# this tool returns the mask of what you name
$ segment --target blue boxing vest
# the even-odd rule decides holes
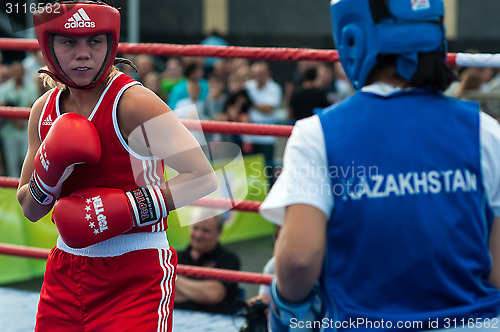
[[[326,109],[319,116],[325,136],[326,149],[335,206],[328,224],[327,250],[321,280],[322,287],[326,295],[330,321],[322,325],[329,330],[354,328],[379,331],[390,327],[418,330],[428,328],[466,326],[468,317],[496,317],[500,310],[500,291],[488,282],[491,265],[488,241],[494,215],[486,202],[480,162],[479,109],[476,103],[460,101],[426,90],[415,89],[395,93],[385,97],[365,92],[359,92],[342,103]]]

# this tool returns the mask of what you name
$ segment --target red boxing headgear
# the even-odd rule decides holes
[[[104,3],[92,1],[63,1],[46,5],[38,10],[33,16],[35,30],[40,47],[49,71],[39,71],[47,74],[56,80],[70,87],[85,89],[92,88],[103,82],[106,78],[110,71],[115,59],[119,42],[120,24],[120,13],[116,8]],[[53,39],[54,35],[59,35],[71,37],[78,37],[95,35],[106,34],[107,38],[107,54],[103,64],[94,80],[85,86],[76,85],[62,70],[54,53],[53,46]]]

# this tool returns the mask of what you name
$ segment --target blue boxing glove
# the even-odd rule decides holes
[[[288,303],[283,300],[279,294],[277,288],[277,279],[274,277],[271,284],[271,299],[269,311],[269,316],[268,329],[272,332],[286,332],[290,331],[299,332],[311,332],[320,331],[321,321],[324,317],[327,317],[325,310],[324,302],[318,284],[314,287],[307,299],[301,302],[293,303]]]

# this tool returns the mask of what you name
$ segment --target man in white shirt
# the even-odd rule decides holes
[[[281,103],[282,97],[282,90],[279,84],[274,81],[271,77],[271,73],[266,62],[260,61],[253,64],[251,68],[253,79],[245,83],[245,87],[252,102],[252,106],[249,110],[249,118],[252,123],[269,124],[276,124],[277,121],[276,112]],[[274,146],[276,138],[272,136],[244,136],[243,141],[252,145],[252,149],[251,153],[262,153],[265,157],[267,169],[273,169]],[[271,174],[267,174],[273,183],[273,171]]]

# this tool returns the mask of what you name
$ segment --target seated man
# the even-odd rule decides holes
[[[217,215],[212,217],[209,209],[200,209],[196,219],[202,221],[192,224],[189,229],[190,237],[190,243],[186,250],[178,252],[178,264],[209,267],[236,270],[240,270],[240,262],[238,257],[233,253],[224,248],[219,242],[219,240],[224,222],[224,218],[222,214]],[[238,285],[235,283],[228,283],[217,280],[201,279],[195,279],[178,275],[175,287],[175,293],[174,308],[225,314],[234,314],[234,302],[238,295]]]

